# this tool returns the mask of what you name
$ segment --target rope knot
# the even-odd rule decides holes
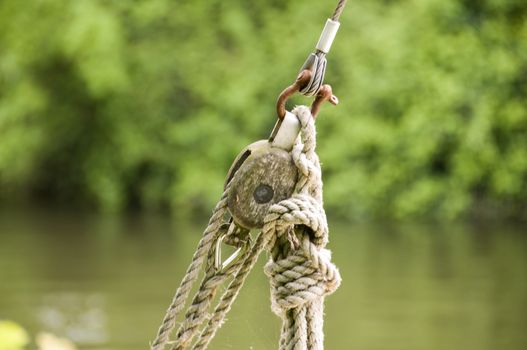
[[[281,236],[292,228],[301,225],[309,229],[309,237],[316,247],[322,247],[326,245],[328,240],[328,227],[325,212],[321,203],[311,196],[306,194],[295,194],[290,198],[282,201],[270,207],[268,214],[264,220],[264,232],[266,226],[273,226],[277,237]]]
[[[320,249],[310,243],[308,235],[304,234],[302,247],[290,253],[284,258],[276,260],[270,260],[266,265],[264,270],[266,274],[270,279],[272,308],[273,312],[282,317],[287,310],[300,307],[332,293],[337,289],[341,282],[341,278],[338,269],[330,261],[330,252],[326,249]],[[306,253],[306,245],[309,246]]]
[[[299,176],[294,193],[291,197],[272,206],[264,220],[263,234],[267,239],[267,248],[272,251],[271,258],[263,270],[270,279],[271,289],[271,304],[273,312],[284,320],[279,349],[321,349],[323,336],[322,330],[323,302],[325,296],[334,292],[340,284],[341,278],[338,269],[331,262],[330,250],[324,249],[328,241],[328,229],[326,217],[322,202],[322,184],[319,157],[315,154],[316,142],[316,132],[311,111],[306,106],[298,106],[293,111],[301,123],[301,133],[291,153],[294,162],[299,171]]]

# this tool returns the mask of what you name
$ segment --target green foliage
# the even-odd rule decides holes
[[[274,102],[281,89],[290,83],[312,47],[324,22],[333,9],[333,2],[309,1],[189,1],[153,0],[108,2],[100,0],[41,0],[32,3],[4,0],[0,4],[0,195],[6,200],[18,196],[56,198],[64,202],[87,203],[111,212],[135,205],[145,209],[169,207],[177,211],[208,210],[218,198],[227,169],[237,153],[249,142],[267,136],[274,122]],[[527,3],[523,0],[390,0],[351,2],[342,17],[342,27],[328,59],[327,80],[341,100],[339,107],[323,107],[319,122],[319,149],[325,172],[326,205],[345,217],[422,217],[454,218],[472,213],[496,213],[521,217],[527,204]]]

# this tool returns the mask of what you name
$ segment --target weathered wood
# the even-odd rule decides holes
[[[236,223],[242,227],[249,229],[259,228],[263,226],[265,216],[270,206],[290,197],[297,181],[298,172],[289,152],[272,146],[266,139],[252,144],[242,151],[235,161],[227,178],[231,183],[231,190],[228,197],[228,208]]]

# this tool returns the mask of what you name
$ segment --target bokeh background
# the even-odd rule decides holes
[[[294,78],[335,6],[336,0],[246,1],[102,0],[1,0],[0,5],[0,319],[16,321],[26,332],[32,348],[36,333],[46,331],[72,340],[81,349],[144,349],[152,339],[215,202],[221,194],[225,174],[236,154],[247,144],[267,137],[275,121],[275,98]],[[341,18],[341,27],[328,58],[327,80],[340,100],[339,106],[324,105],[317,121],[319,154],[323,163],[325,199],[331,231],[331,247],[344,279],[342,287],[328,299],[326,338],[328,349],[527,349],[527,240],[525,225],[527,214],[527,1],[521,0],[351,0]],[[210,348],[215,349],[273,349],[278,337],[279,321],[269,310],[268,284],[259,266],[255,270],[230,318]],[[4,345],[15,326],[6,323],[0,329],[0,350]],[[309,99],[297,96],[290,105],[312,103]]]

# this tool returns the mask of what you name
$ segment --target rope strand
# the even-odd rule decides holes
[[[151,346],[151,350],[163,350],[168,341],[170,334],[174,327],[178,316],[183,309],[191,289],[199,274],[199,271],[206,256],[210,250],[215,239],[214,239],[223,222],[223,218],[227,211],[227,200],[229,189],[228,185],[217,204],[210,219],[207,227],[204,232],[203,236],[199,243],[190,265],[168,309],[160,327],[157,335]]]
[[[346,4],[347,0],[339,0],[334,12],[331,18],[334,21],[338,21],[343,11]]]

